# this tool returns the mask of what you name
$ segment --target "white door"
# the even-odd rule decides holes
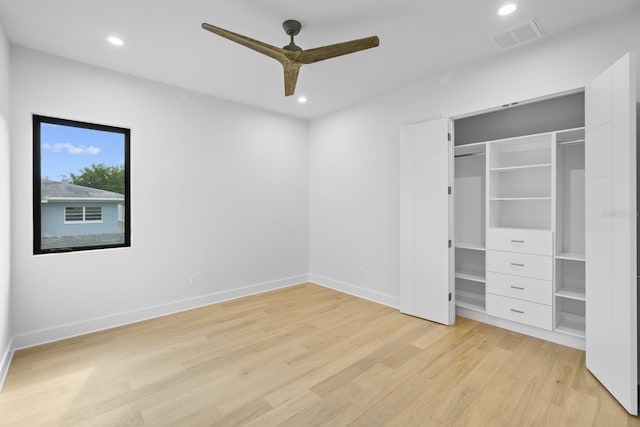
[[[400,310],[404,313],[444,324],[452,324],[455,319],[455,305],[452,299],[454,250],[449,245],[451,225],[452,197],[447,193],[450,182],[451,163],[450,143],[447,138],[449,123],[449,119],[440,119],[409,126],[402,128],[400,142]]]
[[[588,85],[585,92],[586,118],[585,168],[586,188],[586,366],[623,406],[632,414],[638,414],[636,271],[636,131],[636,76],[634,55],[627,54]]]

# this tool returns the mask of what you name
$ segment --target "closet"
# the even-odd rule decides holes
[[[585,271],[584,120],[584,92],[573,94],[480,115],[454,121],[454,135],[461,134],[460,138],[454,137],[455,257],[455,300],[459,313],[472,317],[471,311],[577,337],[585,337]],[[540,133],[476,142],[477,136],[488,137],[522,133],[517,127],[506,130],[515,123],[526,123],[526,131]]]
[[[635,56],[628,54],[583,88],[542,98],[407,126],[400,133],[400,311],[444,324],[454,324],[455,314],[585,350],[587,367],[630,413],[638,414],[638,392],[636,254],[636,189]]]

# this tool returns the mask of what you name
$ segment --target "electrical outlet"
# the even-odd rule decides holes
[[[192,286],[196,286],[198,283],[198,276],[196,275],[191,275],[189,281],[190,285]]]

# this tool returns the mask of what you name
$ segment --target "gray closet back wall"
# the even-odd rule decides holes
[[[584,91],[572,94],[526,104],[506,107],[500,110],[455,120],[454,124],[455,140],[455,146],[486,141],[554,131],[565,129],[583,127],[585,122]]]

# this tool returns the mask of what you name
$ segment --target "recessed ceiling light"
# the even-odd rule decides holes
[[[498,10],[498,14],[501,16],[506,16],[511,14],[516,10],[517,6],[514,4],[508,4],[503,6]]]
[[[124,44],[123,40],[115,36],[109,36],[107,39],[107,41],[113,45],[118,46],[123,46]]]
[[[303,96],[299,96],[301,97],[298,97],[298,102],[301,103],[305,103],[307,102],[307,98]]]

